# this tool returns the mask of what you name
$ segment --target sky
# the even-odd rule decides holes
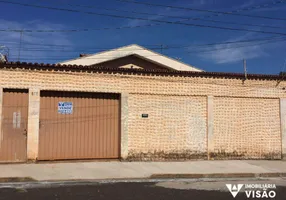
[[[9,51],[9,61],[35,62],[42,63],[54,63],[75,58],[81,53],[94,53],[131,44],[138,44],[206,71],[219,72],[232,72],[239,73],[243,72],[243,59],[247,60],[247,73],[277,74],[281,71],[286,71],[286,1],[276,5],[271,4],[274,0],[155,0],[139,0],[137,1],[180,7],[226,12],[236,11],[240,14],[273,18],[277,19],[270,19],[231,15],[216,15],[213,13],[138,4],[117,0],[7,0],[6,1],[57,8],[76,10],[82,12],[71,12],[63,10],[57,10],[4,3],[0,1],[0,29],[5,31],[0,31],[0,46],[5,46],[0,50],[4,53]],[[14,30],[78,30],[74,32],[18,32]],[[225,28],[244,29],[244,31],[202,27],[199,26],[216,26]],[[254,9],[253,6],[269,4],[269,6]],[[165,23],[170,22],[182,21],[181,24]],[[236,43],[240,41],[248,41],[252,42]],[[268,40],[256,41],[264,38]],[[215,20],[215,22],[203,20]],[[249,24],[253,26],[242,24]]]

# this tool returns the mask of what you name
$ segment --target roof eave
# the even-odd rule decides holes
[[[211,72],[205,72],[189,71],[185,71],[153,70],[132,69],[120,68],[112,68],[98,67],[78,65],[69,65],[51,64],[37,63],[15,62],[6,62],[4,63],[0,63],[0,68],[9,69],[13,69],[36,70],[59,71],[68,71],[85,72],[83,71],[92,72],[101,72],[108,73],[133,74],[142,75],[171,76],[194,77],[202,77],[219,78],[223,78],[238,79],[245,80],[245,74],[241,73],[233,73]],[[248,74],[246,79],[253,80],[269,80],[284,81],[286,80],[286,76],[278,75],[256,74]]]

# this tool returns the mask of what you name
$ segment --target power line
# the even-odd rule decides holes
[[[200,21],[214,22],[219,23],[226,24],[237,25],[248,26],[262,28],[267,28],[282,29],[286,29],[286,27],[284,26],[273,26],[261,24],[260,25],[256,24],[243,23],[239,23],[227,21],[212,20],[200,19]]]
[[[153,3],[129,0],[116,0],[116,1],[129,3],[145,5],[150,6],[163,7],[168,8],[172,8],[184,10],[202,12],[206,12],[218,14],[229,15],[244,16],[254,18],[259,18],[275,20],[280,20],[285,21],[286,19],[286,18],[279,18],[263,16],[253,15],[241,14],[237,14],[237,12],[227,12],[210,10],[194,8],[185,7],[177,6],[166,5],[160,4],[155,4]],[[247,11],[251,9],[256,9],[268,7],[271,5],[277,5],[283,3],[285,3],[285,0],[281,0],[273,2],[270,4],[266,4],[250,7],[252,8],[247,8],[241,9],[238,11]]]
[[[111,8],[107,8],[99,6],[87,5],[73,4],[61,2],[52,2],[54,3],[67,5],[73,7],[79,7],[92,9],[92,8],[101,10],[112,11],[128,13],[137,14],[143,15],[154,16],[168,17],[182,19],[191,19],[188,17],[176,16],[172,16],[168,15],[160,14],[151,13],[141,12],[129,10],[115,9]]]
[[[262,42],[254,45],[252,44],[243,45],[239,46],[223,47],[210,50],[195,51],[191,51],[188,53],[203,53],[215,51],[225,50],[229,49],[238,48],[252,46],[262,45],[266,44],[286,41],[286,39],[279,39],[281,40],[268,41]]]
[[[232,49],[236,48],[240,48],[244,47],[253,46],[253,44],[246,44],[244,45],[238,45],[227,47],[223,46],[223,47],[207,50],[195,51],[187,51],[187,53],[204,53],[216,51]],[[55,57],[57,56],[47,56],[45,57],[38,57],[34,59],[29,58],[27,59],[21,59],[24,60],[35,60],[39,59],[50,60],[55,60],[68,59],[71,57],[65,57],[61,56]],[[257,45],[262,45],[270,43],[274,43],[284,41],[286,41],[286,38],[283,39],[270,41],[266,41],[256,44]],[[105,59],[112,58],[114,57],[106,56],[101,56],[103,57],[95,58],[91,58],[87,57],[84,59],[92,59],[90,60],[99,59]],[[161,56],[159,55],[154,55],[150,56],[145,56],[148,57]],[[12,58],[14,58],[13,56]]]
[[[128,29],[135,28],[148,27],[160,25],[162,24],[148,24],[146,25],[128,26],[117,27],[113,27],[97,28],[92,28],[74,29],[68,29],[52,30],[44,30],[46,29],[39,30],[25,29],[24,32],[35,32],[40,33],[60,32],[85,32],[92,31],[109,30],[115,30]],[[21,30],[19,29],[0,29],[0,32],[21,32]]]
[[[284,37],[279,37],[275,36],[277,37],[271,37],[255,39],[241,40],[223,42],[215,43],[198,44],[182,45],[172,45],[164,44],[163,47],[164,50],[177,49],[183,49],[193,47],[197,47],[202,48],[216,45],[235,44],[245,43],[258,42],[269,41],[285,39]],[[25,44],[26,48],[22,48],[22,50],[33,51],[58,51],[56,50],[63,52],[73,52],[97,50],[105,51],[106,50],[116,49],[117,48],[108,48],[92,47],[88,49],[87,48],[82,46],[81,48],[85,48],[83,49],[76,49],[72,50],[58,49],[46,49],[45,45],[39,44],[31,44],[33,45],[38,45],[43,47],[45,48],[32,48],[26,47],[30,45],[29,43],[28,43],[29,44]],[[159,50],[162,48],[160,47],[151,47],[150,50]],[[130,50],[122,49],[118,49],[116,51],[128,51]],[[140,49],[132,49],[137,51],[144,50],[146,49],[144,49],[138,48]],[[48,45],[46,46],[50,48],[53,45]],[[55,47],[61,47],[59,44],[59,46],[55,45]],[[17,50],[17,47],[13,48]],[[17,45],[16,43],[13,45]]]
[[[51,7],[34,5],[33,4],[29,4],[0,0],[0,2],[19,5],[40,8],[44,8],[54,10],[65,11],[79,13],[84,13],[93,15],[104,16],[112,17],[116,18],[133,19],[145,21],[150,21],[168,24],[174,24],[190,26],[196,27],[211,28],[225,30],[240,31],[253,32],[267,34],[286,35],[286,33],[277,32],[265,31],[261,31],[249,29],[238,28],[234,28],[217,26],[208,25],[196,24],[192,24],[180,22],[176,22],[163,20],[151,19],[142,18],[138,17],[122,16],[121,15],[105,14],[101,13],[89,12],[77,10],[66,9],[60,8]],[[8,29],[4,30],[0,30],[1,31],[13,31]],[[21,30],[13,30],[18,32]],[[30,32],[34,32],[31,30],[27,31]],[[48,32],[46,31],[38,31],[41,32]],[[26,31],[28,30],[23,30]],[[54,32],[56,31],[51,31]],[[66,32],[68,31],[63,31]]]
[[[129,26],[115,27],[95,28],[74,29],[58,30],[48,30],[46,29],[40,30],[24,29],[23,32],[34,32],[43,33],[62,32],[84,32],[95,31],[112,30],[116,30],[129,29],[136,28],[149,27],[161,25],[163,24],[148,24],[146,25]],[[223,21],[215,20],[198,19],[198,20],[203,21],[209,22],[213,22],[225,24],[238,25],[248,26],[264,28],[284,29],[286,29],[286,27],[278,26],[272,26],[266,25],[260,24],[262,25],[254,24],[240,23]],[[17,29],[0,29],[0,32],[20,32],[23,30]],[[196,18],[192,19],[195,20],[195,19]],[[193,24],[188,24],[191,25]],[[228,27],[223,27],[226,28]],[[251,31],[253,30],[248,30]]]
[[[171,18],[186,19],[183,21],[188,20],[196,20],[210,22],[220,23],[224,24],[239,25],[256,27],[265,28],[269,28],[286,29],[286,27],[278,26],[273,26],[253,24],[242,23],[230,22],[223,21],[217,20],[210,20],[204,19],[202,18],[207,18],[212,17],[210,16],[205,16],[197,18],[191,17],[176,16],[172,15],[157,14],[144,12],[132,11],[128,10],[114,9],[102,7],[95,6],[89,5],[72,4],[60,2],[52,2],[54,3],[67,5],[73,7],[80,7],[87,8],[91,9],[92,8],[109,11],[123,12],[128,13],[144,15],[150,16],[154,16]],[[265,4],[263,5],[254,7],[250,7],[256,9],[259,7],[264,7],[269,6],[269,4]],[[250,10],[250,8],[246,9],[249,10]],[[212,15],[212,16],[216,16],[217,15]],[[238,12],[237,9],[236,12]]]
[[[204,48],[213,46],[228,45],[230,44],[233,45],[244,43],[259,42],[278,41],[282,41],[286,39],[286,38],[268,38],[270,39],[258,40],[254,40],[236,41],[232,42],[214,43],[193,45],[183,46],[171,46],[165,45],[162,49],[160,48],[150,48],[150,50],[163,50],[182,49],[187,49],[191,47]],[[33,51],[50,51],[52,50],[34,49],[25,48],[22,50]],[[60,50],[58,51],[65,52],[73,52],[86,51],[84,50],[77,50],[67,51],[58,49]],[[146,49],[133,49],[137,51],[144,50]],[[130,51],[128,50],[123,50],[125,49],[120,50],[120,49],[116,51]],[[96,49],[103,51],[107,49]],[[57,51],[53,49],[52,51]]]
[[[210,46],[219,45],[232,44],[243,43],[256,42],[267,41],[271,41],[276,39],[278,40],[282,39],[286,39],[286,38],[282,37],[269,37],[265,38],[254,39],[242,40],[230,41],[218,43],[210,43],[204,44],[190,45],[184,46],[184,48],[195,47],[193,46],[198,47]],[[173,47],[169,47],[170,48],[179,48],[175,46]],[[168,44],[167,46],[168,48]]]
[[[69,45],[65,44],[61,45],[53,44],[37,43],[34,43],[26,42],[25,45],[38,46],[56,47],[74,47],[74,45]],[[5,41],[1,40],[3,41],[0,40],[0,42],[8,44],[18,44],[18,42]],[[154,44],[146,44],[142,46],[156,46],[158,47],[162,45]],[[107,47],[102,48],[104,47],[100,48],[101,49],[109,50],[114,47],[106,48]],[[83,48],[84,48],[88,47],[93,48],[92,46],[79,46]],[[281,37],[279,36],[274,36],[276,37],[272,37],[274,38]],[[120,47],[115,47],[116,48],[120,48],[123,46],[118,46]]]

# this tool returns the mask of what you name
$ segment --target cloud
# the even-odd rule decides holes
[[[57,60],[51,60],[59,57],[60,61],[59,49],[64,47],[59,47],[59,45],[64,45],[71,46],[68,48],[72,48],[72,43],[66,34],[57,32],[51,33],[24,32],[21,37],[21,32],[0,32],[0,45],[4,45],[9,48],[9,60],[17,61],[20,54],[20,61],[31,62],[48,62],[52,63]],[[55,24],[40,20],[36,20],[23,22],[12,21],[0,19],[0,29],[15,29],[20,30],[24,29],[41,30],[53,30],[68,29],[63,25],[59,24]]]
[[[263,46],[262,46],[260,42],[255,42],[250,44],[248,43],[233,44],[235,43],[216,45],[208,49],[202,50],[206,52],[203,52],[197,55],[200,57],[209,60],[218,64],[233,63],[240,61],[244,59],[251,59],[260,57],[265,56],[267,56],[266,49],[272,46],[270,44]],[[252,34],[245,34],[245,35],[225,41],[222,42],[226,42],[233,41],[246,40],[252,38],[253,38]]]
[[[233,45],[225,45],[227,46],[226,49],[216,51],[217,52],[211,53],[205,53],[204,52],[203,57],[212,60],[218,64],[230,63],[234,63],[240,61],[241,61],[244,59],[251,59],[259,57],[265,55],[265,54],[259,46],[244,47],[242,48],[227,49],[228,48],[232,46]]]

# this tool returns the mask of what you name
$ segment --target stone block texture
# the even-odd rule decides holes
[[[129,154],[129,159],[150,160],[166,159],[171,160],[198,158],[206,158],[207,154],[206,137],[206,97],[184,96],[147,95],[136,95],[134,94],[129,96],[129,139],[128,144]],[[148,114],[148,118],[142,118],[142,114]]]
[[[113,73],[115,74],[61,71],[28,70],[16,69],[0,69],[0,85],[4,88],[19,88],[44,90],[69,91],[98,92],[117,93],[126,95],[123,112],[121,127],[121,146],[125,159],[134,160],[174,160],[198,158],[207,158],[209,138],[212,138],[213,151],[209,152],[214,159],[242,159],[246,158],[269,159],[281,159],[281,140],[279,98],[286,98],[286,93],[283,89],[286,85],[284,81],[278,84],[275,80],[244,80],[233,78],[215,78],[167,76],[125,74]],[[207,96],[213,96],[213,122],[208,122]],[[208,138],[208,123],[213,123],[213,136]],[[148,118],[142,118],[142,114],[148,114]]]
[[[231,158],[252,159],[264,158],[267,159],[281,159],[281,141],[279,103],[279,99],[266,99],[252,98],[216,97],[214,100],[214,152],[210,152],[212,158],[223,159]]]

